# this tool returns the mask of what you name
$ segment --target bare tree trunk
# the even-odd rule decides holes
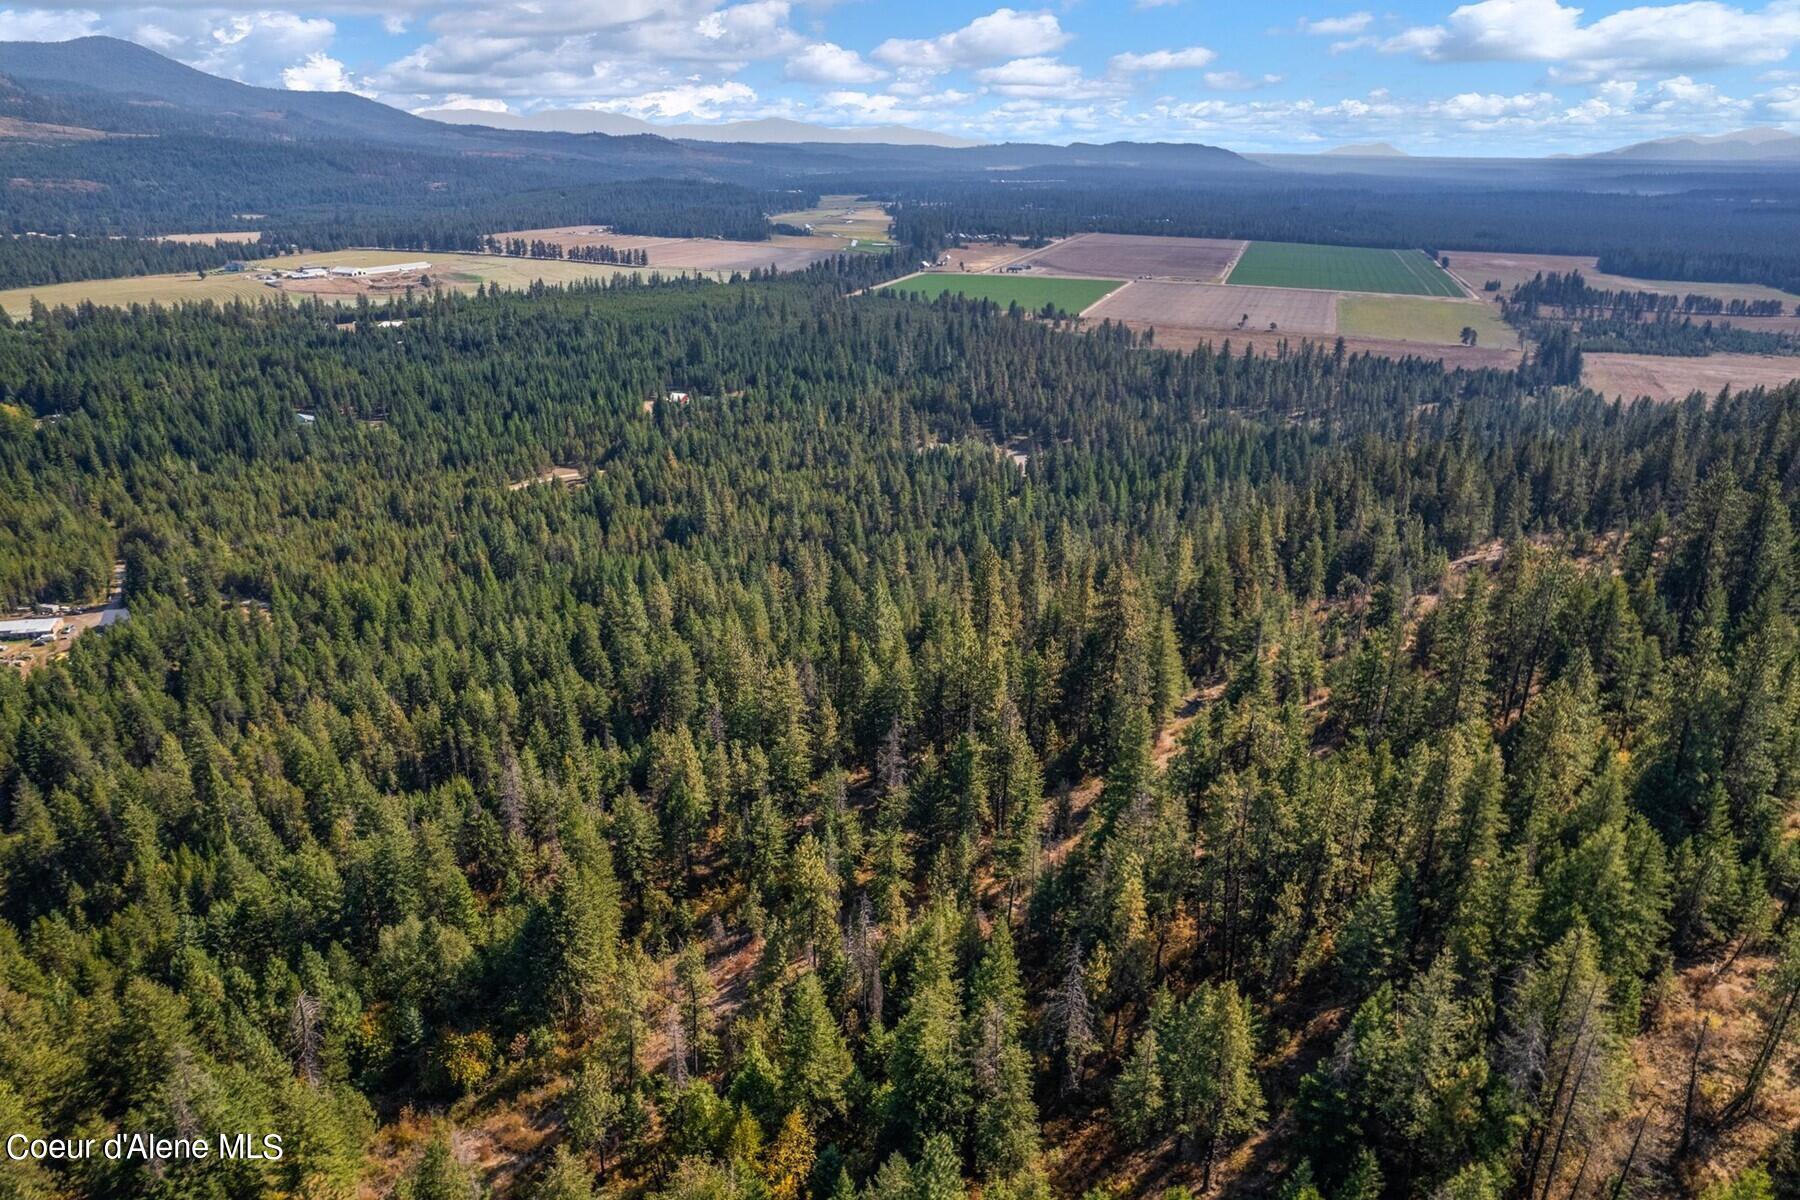
[[[1583,1156],[1574,1181],[1567,1196],[1567,1200],[1576,1200],[1585,1176],[1593,1151],[1593,1146],[1591,1142],[1584,1150]]]
[[[1800,994],[1800,987],[1789,991],[1765,1033],[1763,1041],[1741,1088],[1721,1115],[1722,1122],[1733,1120],[1747,1113],[1752,1106],[1774,1056],[1785,1036],[1785,1030]]]
[[[1676,1159],[1682,1158],[1687,1152],[1691,1143],[1693,1112],[1702,1055],[1710,1030],[1710,1017],[1706,1017],[1703,1022],[1697,1037],[1690,1063],[1689,1077],[1685,1094],[1680,1138],[1674,1153]]]
[[[1627,1156],[1612,1190],[1609,1200],[1619,1200],[1634,1164],[1647,1123],[1654,1110],[1654,1104],[1641,1117]]]
[[[1581,1063],[1564,1108],[1564,1113],[1549,1164],[1546,1171],[1542,1200],[1549,1200],[1550,1192],[1583,1083],[1586,1077],[1597,1038],[1595,1034],[1590,1034],[1582,1056]]]
[[[1528,1196],[1535,1192],[1539,1166],[1548,1140],[1549,1127],[1560,1105],[1562,1093],[1588,1020],[1599,984],[1597,975],[1588,993],[1567,1054],[1560,1069],[1549,1107],[1533,1134],[1533,1147],[1526,1176],[1523,1181],[1523,1193]],[[1546,1053],[1562,1023],[1562,1004],[1572,980],[1575,959],[1572,955],[1559,996],[1555,1019],[1545,1035]]]

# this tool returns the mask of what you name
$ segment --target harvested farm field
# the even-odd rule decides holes
[[[1006,275],[968,275],[937,273],[924,273],[883,285],[879,290],[892,290],[930,301],[950,292],[967,298],[989,300],[1003,306],[1015,303],[1030,311],[1039,311],[1048,305],[1063,313],[1078,314],[1120,286],[1122,281],[1114,279],[1059,278]]]
[[[1800,297],[1760,284],[1649,280],[1599,272],[1596,256],[1461,251],[1451,250],[1443,252],[1450,260],[1449,270],[1478,294],[1488,280],[1499,280],[1503,293],[1541,273],[1566,273],[1579,270],[1591,287],[1604,290],[1641,291],[1679,295],[1704,295],[1723,300],[1781,300],[1790,305],[1800,302]]]
[[[1201,282],[1220,282],[1246,244],[1237,240],[1090,233],[1075,235],[1018,259],[1035,272],[1056,275],[1193,280]]]
[[[773,268],[779,271],[797,271],[831,255],[837,248],[827,242],[818,245],[794,244],[802,239],[787,239],[785,244],[772,241],[750,242],[705,238],[674,238],[621,235],[610,232],[603,226],[575,226],[509,231],[492,235],[502,241],[515,238],[557,244],[566,249],[604,245],[620,250],[644,250],[650,268],[671,271],[743,271]]]
[[[1583,354],[1582,384],[1607,396],[1629,400],[1645,397],[1660,401],[1682,400],[1695,391],[1714,395],[1727,385],[1737,392],[1760,386],[1774,387],[1800,378],[1800,356],[1769,356],[1745,354],[1720,354],[1698,357],[1684,357],[1597,352]]]
[[[1518,334],[1501,319],[1496,305],[1472,301],[1456,301],[1431,298],[1349,294],[1338,299],[1338,331],[1351,336],[1447,345],[1460,344],[1463,328],[1474,329],[1478,345],[1506,348],[1517,345]]]
[[[1330,293],[1284,289],[1134,280],[1108,297],[1086,314],[1090,320],[1108,319],[1154,326],[1160,332],[1166,328],[1188,328],[1244,334],[1269,333],[1286,333],[1328,335],[1337,331],[1337,298]]]
[[[950,266],[959,272],[970,273],[986,272],[1011,263],[1029,253],[1026,249],[1012,243],[996,242],[976,242],[966,246],[950,248],[944,251]]]

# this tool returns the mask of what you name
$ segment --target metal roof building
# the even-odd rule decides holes
[[[28,640],[47,635],[53,635],[65,624],[62,617],[40,617],[11,618],[0,620],[0,640]]]

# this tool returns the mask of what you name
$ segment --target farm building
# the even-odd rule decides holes
[[[423,261],[375,266],[338,266],[330,268],[330,274],[335,277],[350,278],[360,278],[427,271],[432,264]]]
[[[54,637],[61,629],[64,623],[62,617],[25,617],[0,620],[0,640],[33,640],[43,637]]]

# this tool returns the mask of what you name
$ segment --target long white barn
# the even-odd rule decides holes
[[[337,266],[330,268],[330,275],[342,277],[365,277],[428,271],[432,264],[425,261],[412,262],[374,266]]]

